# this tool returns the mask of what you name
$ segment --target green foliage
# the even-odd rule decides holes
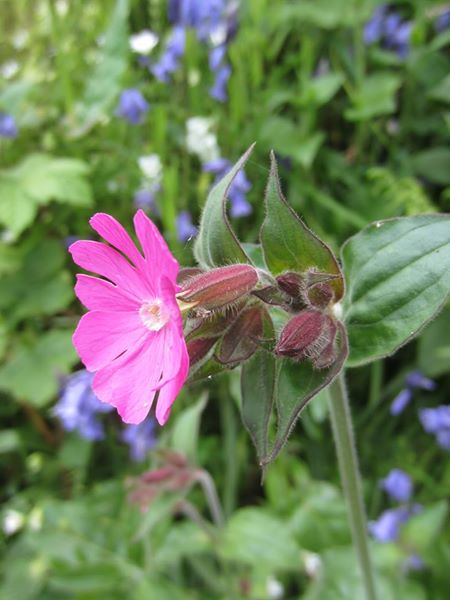
[[[31,154],[15,167],[0,172],[0,222],[17,236],[33,223],[39,207],[47,205],[51,200],[75,206],[90,206],[92,202],[91,190],[86,178],[88,167],[83,161],[70,158],[56,158],[43,154]]]
[[[440,215],[420,215],[415,217],[375,223],[349,240],[342,249],[342,256],[347,285],[344,310],[350,345],[349,366],[356,366],[391,354],[413,337],[441,308],[450,294],[450,218]]]

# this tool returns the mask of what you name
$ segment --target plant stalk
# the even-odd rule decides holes
[[[336,449],[341,480],[346,499],[354,546],[361,571],[367,600],[377,600],[375,579],[370,556],[367,531],[367,522],[363,500],[361,480],[358,464],[347,391],[343,371],[329,387],[329,400],[331,419]]]

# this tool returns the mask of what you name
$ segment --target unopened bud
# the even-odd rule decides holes
[[[187,342],[187,349],[189,357],[190,366],[193,366],[207,356],[208,353],[217,341],[218,337],[208,338],[196,338]]]
[[[263,319],[268,317],[267,312],[262,306],[253,306],[240,313],[225,335],[220,346],[217,356],[217,360],[223,364],[231,365],[235,365],[251,357],[257,349],[256,341],[263,335]]]
[[[328,366],[328,360],[324,360],[327,364],[323,365],[316,365],[316,361],[320,358],[325,349],[330,348],[329,354],[326,358],[331,358],[331,353],[333,343],[336,333],[336,326],[330,317],[317,310],[304,310],[292,318],[285,326],[275,349],[276,354],[300,360],[306,358],[312,359],[315,366],[321,368]]]
[[[288,272],[280,275],[276,278],[278,284],[281,290],[288,294],[291,298],[297,298],[301,296],[301,293],[305,286],[305,280],[303,276],[298,273],[292,272]]]
[[[333,290],[329,284],[325,283],[316,283],[308,288],[307,293],[308,298],[311,304],[316,307],[321,308],[325,308],[332,300],[334,296]]]
[[[185,287],[176,297],[182,301],[199,307],[205,310],[211,310],[220,309],[231,305],[241,298],[249,294],[256,285],[258,281],[258,276],[255,268],[245,263],[218,268],[196,276],[186,282]]]

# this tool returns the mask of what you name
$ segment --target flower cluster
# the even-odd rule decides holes
[[[437,442],[441,448],[450,451],[450,405],[442,405],[435,408],[424,408],[419,411],[419,417],[425,432],[434,434]]]
[[[388,5],[383,5],[376,8],[371,19],[365,24],[363,37],[366,44],[381,43],[384,48],[394,51],[400,58],[404,59],[408,55],[412,23],[403,19],[400,14],[395,11],[390,9]]]

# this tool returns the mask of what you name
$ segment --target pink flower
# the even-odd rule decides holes
[[[81,319],[73,336],[73,342],[86,368],[95,373],[92,386],[95,393],[100,400],[116,407],[124,422],[138,424],[146,418],[157,392],[156,418],[162,426],[167,420],[173,403],[187,376],[189,360],[183,333],[182,317],[175,296],[179,290],[176,281],[179,266],[156,227],[143,211],[139,209],[134,218],[135,231],[143,251],[144,257],[121,224],[108,214],[97,213],[90,220],[91,227],[112,246],[96,241],[77,241],[68,248],[76,264],[106,279],[77,274],[76,295],[89,310]]]

